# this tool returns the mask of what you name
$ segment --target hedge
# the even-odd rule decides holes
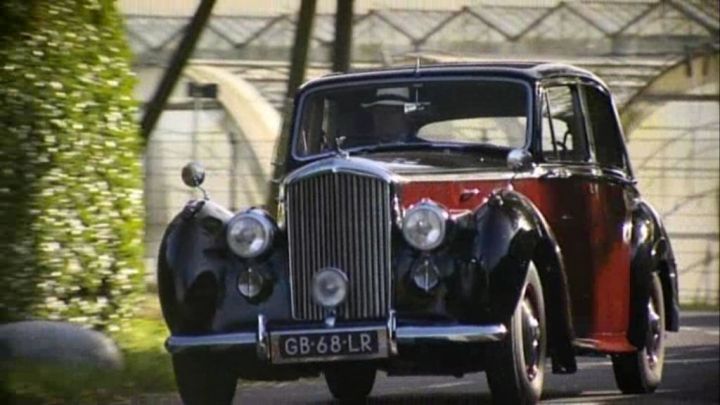
[[[1,0],[0,9],[0,322],[28,319],[55,319],[76,322],[101,330],[116,330],[132,313],[140,296],[143,276],[142,259],[143,214],[141,164],[142,144],[136,123],[137,107],[132,98],[134,79],[130,70],[130,54],[124,35],[122,21],[112,0]]]

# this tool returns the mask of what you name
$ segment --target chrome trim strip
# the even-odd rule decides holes
[[[385,325],[370,325],[368,326],[335,327],[331,328],[320,327],[311,329],[276,330],[274,331],[270,331],[270,337],[272,341],[282,336],[309,335],[319,334],[340,333],[361,332],[382,331],[386,331]]]
[[[270,360],[269,340],[269,336],[267,330],[267,320],[265,316],[259,313],[258,318],[258,323],[257,338],[256,351],[259,359],[264,360]]]
[[[188,350],[232,348],[242,347],[253,348],[262,354],[261,345],[267,345],[267,354],[276,359],[280,336],[375,331],[379,332],[379,352],[374,354],[357,356],[336,356],[290,360],[273,361],[273,363],[323,361],[328,361],[344,359],[356,359],[383,358],[396,355],[398,351],[397,345],[421,343],[470,343],[493,342],[502,340],[508,332],[503,324],[491,325],[416,326],[396,326],[396,318],[392,312],[386,325],[331,328],[322,328],[306,330],[269,331],[264,328],[264,319],[258,326],[258,333],[264,329],[263,337],[259,339],[255,332],[245,332],[213,335],[195,336],[170,336],[165,343],[167,351],[173,354]],[[261,361],[271,358],[260,355]]]
[[[395,310],[390,309],[386,327],[388,332],[388,343],[389,353],[392,357],[398,354],[397,339],[397,327],[396,314]]]
[[[381,165],[371,160],[358,157],[340,158],[335,156],[320,160],[304,166],[292,172],[283,180],[282,185],[285,186],[299,179],[315,176],[328,172],[335,173],[348,173],[363,176],[380,178],[387,183],[398,182],[398,176]]]
[[[420,342],[445,342],[449,343],[470,342],[492,342],[502,340],[507,333],[506,327],[500,323],[496,325],[474,325],[440,326],[399,326],[396,331],[397,339],[400,344],[404,344]]]
[[[252,348],[256,346],[257,342],[257,337],[255,332],[242,332],[240,333],[235,333],[211,335],[193,336],[170,336],[165,343],[166,350],[171,353],[177,353],[191,349],[203,349],[225,347],[230,347],[245,346]]]
[[[608,180],[632,184],[636,183],[634,179],[620,169],[600,166],[589,162],[539,162],[531,170],[520,172],[512,172],[506,169],[469,171],[453,173],[449,172],[432,174],[420,173],[405,173],[397,175],[398,185],[417,182],[480,181],[503,181],[531,179],[540,179],[557,177],[554,172],[559,168],[571,177],[584,177],[595,180]],[[464,190],[472,193],[472,188]]]

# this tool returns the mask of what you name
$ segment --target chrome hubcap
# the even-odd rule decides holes
[[[662,330],[661,320],[654,303],[652,297],[648,303],[648,329],[646,345],[645,349],[647,361],[651,368],[654,368],[658,362],[660,346],[661,346]]]
[[[533,304],[531,294],[527,291],[521,303],[522,334],[523,338],[523,349],[528,380],[532,381],[538,374],[539,368],[540,348],[540,340],[541,336],[540,324],[536,315],[536,310]]]

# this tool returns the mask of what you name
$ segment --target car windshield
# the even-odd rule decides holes
[[[360,153],[407,149],[421,149],[437,147],[456,148],[483,146],[508,149],[521,147],[525,145],[528,109],[528,89],[522,83],[506,80],[462,80],[454,81],[426,80],[420,82],[355,86],[315,91],[304,98],[295,144],[295,155],[301,157],[335,152]]]

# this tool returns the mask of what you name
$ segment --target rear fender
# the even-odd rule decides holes
[[[663,294],[665,299],[666,329],[670,331],[677,331],[679,327],[679,309],[677,279],[677,271],[671,246],[665,230],[659,216],[649,204],[639,199],[634,208],[632,214],[631,265],[631,297],[630,320],[628,328],[628,339],[636,347],[643,348],[645,344],[645,335],[647,324],[647,312],[646,308],[650,293],[652,273],[657,271],[663,288]]]

